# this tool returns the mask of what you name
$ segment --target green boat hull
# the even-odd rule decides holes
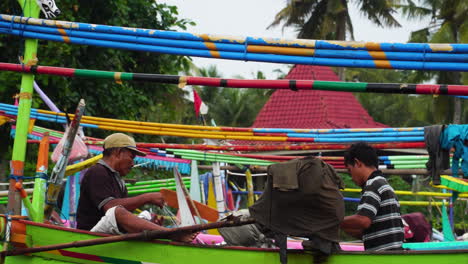
[[[89,264],[94,263],[131,264],[149,264],[158,263],[162,264],[185,263],[211,263],[220,262],[224,264],[244,264],[279,263],[279,256],[277,250],[265,249],[258,249],[239,247],[225,247],[211,246],[189,245],[165,241],[154,241],[150,242],[138,241],[126,241],[107,244],[37,253],[26,256],[12,256],[6,257],[6,264],[31,264],[80,263]],[[328,258],[327,263],[334,264],[350,264],[354,263],[365,264],[391,264],[400,263],[423,264],[457,264],[468,263],[468,250],[446,250],[442,251],[405,251],[381,253],[359,252],[353,252],[336,254]],[[100,237],[92,233],[40,224],[33,223],[28,221],[18,221],[24,225],[25,234],[16,239],[30,247],[37,247],[91,239]],[[299,250],[290,250],[288,254],[288,264],[313,263],[313,257],[310,253]]]

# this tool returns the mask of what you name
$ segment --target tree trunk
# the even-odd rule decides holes
[[[345,9],[341,12],[338,14],[337,18],[336,39],[342,41],[346,40],[346,30],[347,26],[346,24],[348,12],[347,2],[346,1],[342,1],[343,6],[344,5]],[[345,81],[345,68],[341,67],[337,67],[337,72],[338,76],[341,81]]]
[[[0,142],[2,142],[2,144],[0,144],[0,181],[3,182],[8,182],[9,168],[9,162],[11,159],[11,151],[9,151],[10,145],[10,129],[6,127],[10,125],[5,124],[3,128],[1,129],[0,130],[1,135],[0,138]],[[4,189],[6,188],[2,188],[2,190]]]
[[[454,109],[453,120],[453,124],[459,124],[461,123],[461,119],[462,105],[461,98],[457,97],[455,97],[454,100]]]

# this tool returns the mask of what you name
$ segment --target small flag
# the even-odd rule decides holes
[[[194,107],[197,118],[199,115],[200,114],[204,115],[207,114],[208,110],[208,106],[206,106],[201,99],[198,94],[195,90],[193,90],[194,100]]]

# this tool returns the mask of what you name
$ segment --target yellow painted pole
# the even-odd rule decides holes
[[[254,203],[254,196],[253,183],[252,174],[250,170],[251,169],[247,169],[245,173],[246,177],[247,188],[248,194],[248,199],[247,203],[249,207],[253,205]]]
[[[409,191],[395,190],[395,194],[400,195],[422,196],[428,196],[447,197],[451,197],[452,195],[451,193],[431,192],[413,192]],[[361,189],[344,188],[343,192],[351,192],[360,193],[361,191]],[[468,194],[461,194],[458,196],[464,198],[468,197]]]

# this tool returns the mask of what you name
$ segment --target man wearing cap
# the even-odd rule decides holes
[[[145,157],[145,153],[137,150],[134,139],[122,133],[116,133],[107,137],[104,141],[104,145],[103,158],[95,165],[88,169],[82,180],[80,190],[80,196],[77,214],[77,228],[97,232],[112,234],[132,233],[141,232],[145,230],[171,230],[154,223],[138,217],[131,213],[131,212],[145,204],[153,204],[160,207],[164,206],[164,200],[161,194],[157,192],[147,193],[133,197],[127,197],[128,193],[124,181],[122,177],[129,173],[134,164],[133,160],[136,155]],[[185,234],[170,238],[172,239],[184,242],[190,242],[193,238],[192,234]]]

